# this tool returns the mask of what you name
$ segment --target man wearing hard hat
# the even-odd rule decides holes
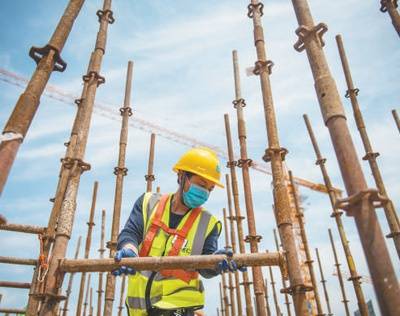
[[[218,244],[218,238],[221,232],[221,224],[217,218],[201,207],[208,200],[210,193],[215,186],[224,187],[220,181],[220,166],[216,154],[210,149],[202,147],[191,149],[185,153],[173,167],[173,171],[177,173],[179,186],[176,192],[172,194],[161,195],[156,193],[145,193],[136,202],[129,218],[119,236],[115,260],[120,261],[123,257],[166,256],[181,256],[215,254],[225,254],[232,256],[231,250],[217,250]],[[149,271],[136,271],[129,267],[122,266],[117,270],[113,271],[113,275],[129,274],[128,292],[126,302],[127,307],[130,315],[159,315],[163,316],[176,315],[194,315],[195,311],[204,307],[204,288],[202,282],[199,278],[199,274],[206,278],[214,277],[223,271],[236,270],[237,266],[234,261],[224,260],[216,265],[215,269],[185,270],[163,270],[159,272]]]

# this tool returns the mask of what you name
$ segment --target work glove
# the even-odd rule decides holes
[[[130,258],[137,257],[137,255],[132,249],[128,248],[122,248],[115,253],[114,259],[116,262],[120,262],[122,258]],[[128,274],[132,275],[136,273],[135,269],[130,267],[125,266],[121,266],[117,269],[112,271],[113,276],[119,276],[122,274]]]
[[[212,254],[219,255],[223,254],[228,256],[228,259],[224,259],[221,261],[217,263],[216,268],[217,273],[221,274],[223,272],[229,272],[227,271],[233,272],[238,270],[242,272],[248,271],[247,270],[247,268],[243,266],[239,267],[235,261],[230,259],[231,258],[233,257],[233,253],[231,249],[220,249],[216,251]]]

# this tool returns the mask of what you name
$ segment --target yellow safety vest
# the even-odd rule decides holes
[[[129,276],[127,297],[126,302],[130,316],[142,316],[147,315],[146,297],[153,307],[166,310],[172,310],[182,308],[200,308],[204,306],[204,288],[202,282],[195,271],[172,270],[168,270],[167,277],[163,272],[141,271],[137,271],[136,274]],[[196,218],[188,231],[185,241],[179,251],[178,256],[201,255],[206,237],[210,234],[215,225],[219,223],[218,228],[220,234],[221,226],[217,219],[203,208],[200,213]],[[162,229],[158,229],[151,246],[149,250],[148,256],[166,256],[170,252],[174,245],[176,238],[175,234],[170,234]],[[143,241],[145,241],[153,222],[161,197],[159,194],[149,193],[145,193],[142,207],[144,227]],[[170,203],[172,194],[169,195],[164,207],[161,219],[161,225],[169,226]],[[181,221],[176,229],[178,231],[184,228],[193,209],[185,214]],[[192,276],[189,280],[181,277],[179,271]],[[141,253],[144,242],[139,246],[139,253]]]

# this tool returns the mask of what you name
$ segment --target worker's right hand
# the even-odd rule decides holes
[[[124,247],[116,252],[114,258],[115,262],[120,262],[122,258],[130,258],[137,257],[137,254],[130,248],[128,248]],[[112,271],[112,275],[118,276],[122,274],[129,274],[133,275],[137,272],[133,268],[125,266],[121,266],[117,269]]]

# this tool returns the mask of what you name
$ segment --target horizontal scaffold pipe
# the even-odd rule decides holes
[[[25,310],[23,309],[4,308],[0,308],[0,313],[9,314],[25,314]]]
[[[37,260],[35,259],[28,259],[22,258],[8,257],[0,256],[0,263],[7,264],[27,265],[29,265],[36,266],[37,262]]]
[[[7,223],[8,224],[4,224],[0,225],[0,230],[10,231],[26,233],[33,234],[44,234],[46,230],[46,228],[44,227],[35,226],[31,225],[15,224]]]
[[[14,288],[29,289],[31,285],[30,283],[15,282],[7,281],[0,281],[0,287]]]
[[[198,255],[194,256],[173,256],[155,257],[127,258],[123,259],[118,263],[111,259],[66,259],[60,260],[60,270],[64,272],[105,272],[114,270],[121,266],[128,266],[140,271],[145,270],[158,271],[165,269],[185,269],[189,270],[204,269],[213,269],[218,263],[227,257],[224,255]],[[283,255],[277,252],[275,253],[235,254],[232,259],[240,266],[282,266],[285,264]]]

